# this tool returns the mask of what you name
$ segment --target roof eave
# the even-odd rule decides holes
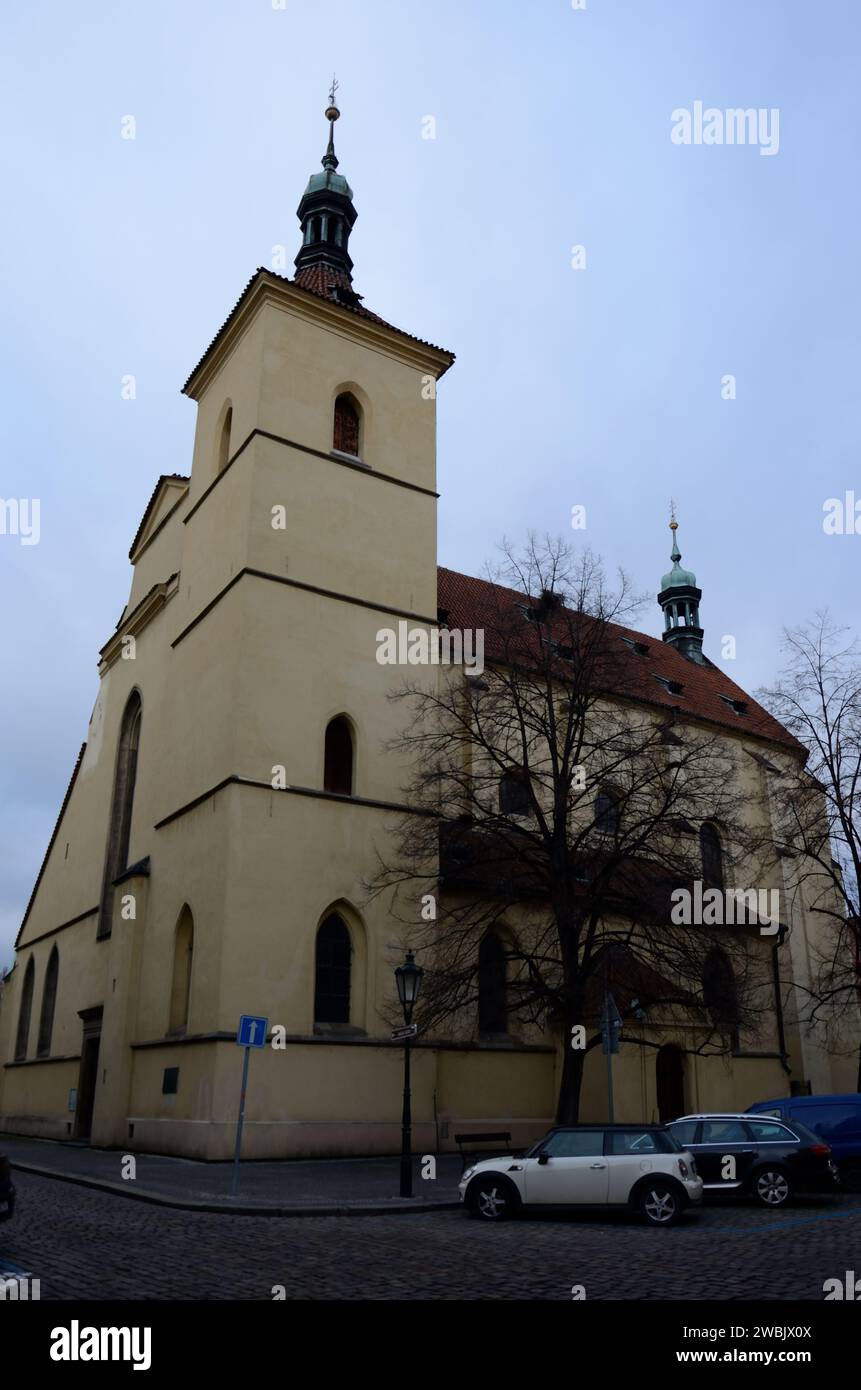
[[[325,323],[363,343],[372,338],[379,348],[429,372],[438,380],[455,360],[454,354],[371,317],[367,317],[272,272],[260,266],[248,283],[230,314],[188,377],[181,390],[192,399],[197,400],[253,316],[267,302],[279,304],[301,317]]]

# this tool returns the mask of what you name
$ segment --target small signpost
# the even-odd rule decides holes
[[[392,1030],[391,1035],[392,1040],[397,1041],[402,1041],[417,1036],[418,1029],[416,1024],[411,1024],[398,1027]]]
[[[611,993],[606,990],[601,1022],[602,1050],[607,1058],[608,1119],[611,1124],[614,1120],[614,1105],[612,1063],[612,1055],[620,1051],[619,1036],[624,1023]]]
[[[238,1191],[240,1156],[246,1097],[250,1052],[252,1048],[260,1049],[265,1046],[268,1029],[268,1018],[259,1016],[241,1015],[235,1043],[244,1048],[244,1055],[236,1138],[231,1193],[235,1197]]]

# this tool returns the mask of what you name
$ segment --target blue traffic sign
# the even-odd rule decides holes
[[[238,1045],[246,1047],[264,1048],[268,1029],[268,1019],[264,1017],[243,1015],[240,1018],[236,1041]]]

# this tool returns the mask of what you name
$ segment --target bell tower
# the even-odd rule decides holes
[[[349,237],[357,216],[353,200],[353,193],[345,177],[337,172],[339,162],[334,149],[334,124],[341,114],[334,101],[338,85],[334,77],[325,116],[329,123],[329,140],[322,162],[323,172],[311,175],[297,210],[302,232],[302,244],[295,259],[296,283],[314,289],[318,287],[320,268],[329,273],[325,276],[329,287],[338,291],[337,300],[347,304],[356,304],[360,298],[352,290],[352,275],[353,263],[348,250]]]
[[[699,608],[702,592],[697,586],[695,574],[680,565],[681,555],[677,543],[678,523],[673,515],[669,524],[673,537],[673,545],[671,554],[672,570],[663,576],[661,590],[657,597],[665,617],[665,630],[662,636],[663,640],[679,650],[686,658],[703,665],[705,661],[702,650],[704,631],[700,625]]]

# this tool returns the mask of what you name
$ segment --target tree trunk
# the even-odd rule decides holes
[[[569,1029],[563,1039],[565,1049],[557,1107],[556,1120],[557,1124],[567,1125],[578,1123],[580,1099],[585,1057],[585,1049],[572,1049]]]

